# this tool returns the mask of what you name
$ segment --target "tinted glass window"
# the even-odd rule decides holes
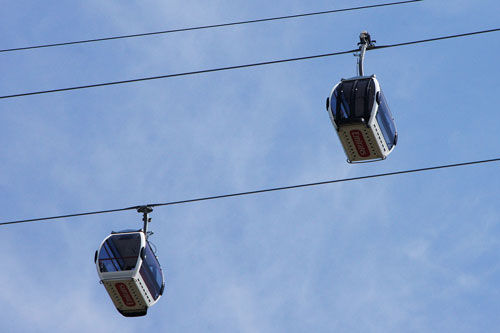
[[[355,82],[356,81],[346,81],[348,82],[343,82],[341,85],[341,89],[342,99],[341,108],[345,109],[346,110],[345,115],[345,117],[349,118],[352,116],[353,108],[353,93]]]
[[[395,123],[382,91],[380,93],[380,102],[378,111],[377,116],[377,121],[380,127],[386,142],[389,149],[390,149],[394,146],[396,132]]]
[[[332,102],[331,106],[335,120],[345,119],[349,118],[350,113],[349,102],[348,100],[349,96],[346,97],[344,90],[344,85],[342,82],[336,89],[333,93],[331,101]]]
[[[99,268],[101,272],[112,272],[130,270],[134,270],[138,260],[140,248],[140,241],[141,243],[140,234],[136,234],[114,235],[108,238],[104,243],[99,253]]]
[[[334,90],[331,96],[330,97],[330,105],[333,115],[334,118],[336,118],[337,108],[337,90]]]
[[[346,119],[350,117],[350,111],[349,102],[345,94],[342,93],[341,96],[340,100],[338,104],[338,117],[341,119]]]
[[[150,292],[155,300],[159,297],[161,288],[163,283],[163,277],[161,269],[158,261],[156,257],[152,251],[148,242],[145,251],[145,259],[140,269],[140,273],[146,284]]]
[[[365,100],[366,94],[369,81],[370,80],[360,80],[355,82],[355,87],[354,87],[352,104],[353,104],[352,108],[354,109],[354,117],[361,118],[361,117],[365,117],[365,107],[366,109]]]
[[[376,92],[374,80],[373,79],[369,79],[369,83],[366,88],[365,99],[365,117],[367,121],[370,119],[371,114],[375,100],[375,92]]]
[[[375,98],[375,86],[372,78],[349,81],[342,82],[335,91],[333,95],[337,101],[335,113],[334,111],[335,120],[340,121],[345,120],[360,121],[362,117],[367,123],[370,117]],[[334,107],[332,103],[332,109]]]

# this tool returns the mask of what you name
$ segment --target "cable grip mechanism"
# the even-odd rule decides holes
[[[139,206],[141,207],[137,208],[137,212],[142,213],[143,215],[143,231],[147,238],[152,233],[147,230],[148,223],[151,222],[151,218],[149,216],[149,212],[150,214],[153,210],[153,208],[149,206]]]

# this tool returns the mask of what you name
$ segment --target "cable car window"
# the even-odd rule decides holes
[[[342,82],[337,88],[334,93],[338,100],[336,104],[335,120],[348,119],[351,113],[350,108],[350,97],[352,86],[352,82]],[[333,103],[332,108],[333,110]]]
[[[146,284],[154,300],[155,300],[159,297],[161,288],[163,284],[163,278],[160,266],[158,262],[156,257],[152,251],[148,242],[145,251],[145,258],[140,270],[140,273]]]
[[[330,105],[333,115],[334,119],[336,118],[337,110],[337,92],[335,89],[330,97]]]
[[[339,115],[341,119],[345,119],[349,118],[350,114],[350,110],[348,100],[347,102],[346,96],[342,93],[341,92],[341,97],[340,106],[339,104],[340,110]]]
[[[365,116],[368,121],[370,118],[374,103],[375,103],[375,90],[376,92],[375,84],[373,79],[369,79],[369,83],[366,88],[365,111],[366,112]]]
[[[353,101],[354,117],[359,118],[366,117],[365,106],[366,108],[365,101],[366,93],[369,80],[358,80],[354,82]],[[369,110],[368,113],[369,115]]]
[[[362,121],[367,122],[370,118],[375,99],[375,86],[374,81],[371,77],[366,79],[361,79],[341,82],[338,87],[331,96],[331,101],[338,100],[336,106],[334,113],[334,119],[338,121],[346,120],[355,122]]]
[[[382,91],[380,91],[380,100],[379,109],[376,117],[388,147],[390,150],[394,146],[395,140],[396,130],[393,118],[384,95]]]
[[[113,272],[130,270],[134,270],[138,259],[141,239],[139,234],[129,234],[121,235],[117,234],[110,237],[105,241],[99,253],[99,268],[101,272]]]

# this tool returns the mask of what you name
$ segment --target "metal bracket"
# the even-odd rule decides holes
[[[143,220],[144,224],[143,227],[143,231],[147,238],[149,234],[147,230],[147,226],[150,221],[151,223],[151,219],[148,214],[152,212],[154,210],[149,206],[142,206],[138,208],[137,207],[137,212],[142,213],[143,215]]]
[[[376,47],[375,46],[376,41],[374,39],[372,42],[370,34],[366,31],[362,31],[360,34],[359,39],[360,37],[360,42],[358,43],[359,47],[359,53],[355,54],[355,56],[358,56],[358,76],[364,76],[364,58],[366,50],[372,49]]]

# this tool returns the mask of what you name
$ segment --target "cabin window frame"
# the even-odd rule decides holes
[[[134,271],[137,267],[138,262],[140,258],[139,253],[141,246],[141,239],[140,234],[135,235],[133,234],[113,234],[105,240],[98,254],[98,260],[99,272],[104,273],[130,271]],[[130,241],[136,243],[132,245],[137,246],[137,255],[129,256],[124,256],[120,251],[114,240],[116,240],[128,236],[137,237]],[[135,257],[135,260],[129,260]],[[132,261],[134,265],[131,265]]]

